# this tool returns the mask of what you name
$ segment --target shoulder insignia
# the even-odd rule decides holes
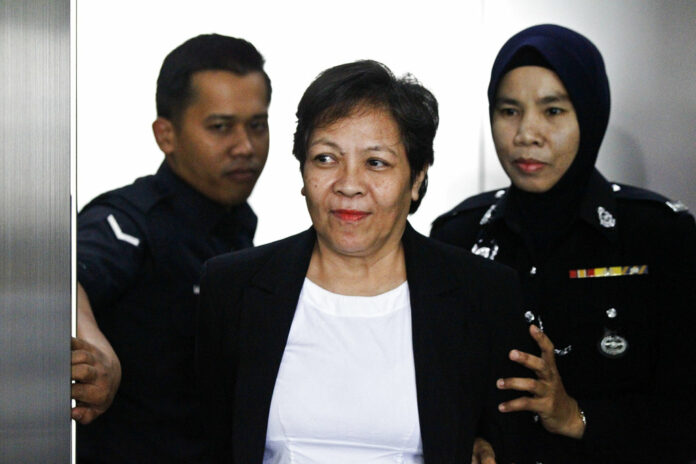
[[[669,207],[675,212],[681,212],[688,211],[688,207],[685,205],[680,201],[673,202],[669,201],[665,201],[665,204]]]
[[[506,194],[507,189],[501,189],[493,191],[489,191],[472,196],[464,200],[451,210],[438,217],[435,222],[440,221],[456,215],[462,212],[485,207],[489,207]]]
[[[437,226],[442,224],[448,220],[466,211],[474,210],[480,208],[488,207],[489,208],[505,195],[508,189],[497,189],[499,190],[489,191],[475,195],[466,199],[451,210],[437,217],[433,222],[433,226]]]
[[[474,209],[478,208],[487,207],[493,204],[507,192],[507,189],[500,189],[493,191],[489,191],[472,196],[466,199],[454,208],[453,210],[461,211]]]
[[[617,199],[630,200],[640,200],[656,202],[666,206],[676,213],[685,212],[689,210],[687,206],[680,201],[673,201],[666,197],[656,192],[641,188],[627,185],[613,184],[612,187],[615,193]]]
[[[132,245],[138,247],[140,243],[140,239],[132,235],[123,232],[121,228],[113,214],[111,214],[107,217],[107,221],[112,229],[115,236],[118,240],[123,241]]]

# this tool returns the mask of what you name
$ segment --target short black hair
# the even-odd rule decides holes
[[[267,103],[270,103],[272,87],[270,79],[263,68],[265,62],[263,57],[252,44],[243,39],[215,34],[206,34],[189,39],[170,52],[164,60],[157,81],[156,99],[157,115],[175,122],[192,97],[191,80],[193,74],[200,71],[213,70],[229,71],[242,76],[255,72],[260,72],[264,78],[267,90]]]
[[[300,163],[300,170],[304,170],[309,140],[314,130],[331,124],[350,115],[355,110],[364,106],[384,109],[390,113],[399,128],[401,140],[404,145],[411,172],[411,184],[424,168],[434,163],[433,141],[439,124],[438,105],[436,98],[411,75],[407,74],[400,78],[396,78],[389,68],[383,64],[372,60],[361,60],[329,68],[324,71],[312,82],[303,95],[297,109],[297,126],[294,136],[293,153]],[[416,211],[427,189],[427,174],[419,190],[419,199],[411,203],[409,214]]]

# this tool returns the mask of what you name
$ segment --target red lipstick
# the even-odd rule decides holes
[[[332,214],[342,221],[352,222],[356,222],[368,216],[370,214],[367,212],[355,210],[341,209],[336,210],[331,210]]]
[[[525,159],[521,158],[514,161],[514,164],[522,171],[526,173],[532,173],[536,172],[540,170],[547,164],[534,159]]]

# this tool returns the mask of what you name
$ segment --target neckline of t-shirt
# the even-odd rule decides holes
[[[301,291],[300,300],[310,307],[324,313],[339,317],[378,317],[388,315],[410,306],[410,295],[407,281],[388,291],[374,296],[360,296],[337,294],[322,287],[305,277],[304,284]]]

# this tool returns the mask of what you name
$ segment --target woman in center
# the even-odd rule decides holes
[[[236,463],[470,463],[474,436],[484,436],[494,443],[499,463],[515,457],[519,463],[525,440],[522,429],[532,423],[531,417],[514,417],[496,412],[507,393],[494,388],[496,379],[515,375],[516,366],[506,358],[511,347],[527,340],[514,272],[463,250],[432,241],[413,230],[406,217],[417,209],[426,191],[428,167],[433,163],[433,141],[438,125],[437,101],[431,93],[411,77],[396,78],[384,65],[373,61],[359,61],[327,69],[310,85],[299,102],[293,152],[300,164],[305,199],[312,222],[310,230],[274,243],[209,260],[202,280],[197,338],[197,376],[216,444],[215,460]]]

